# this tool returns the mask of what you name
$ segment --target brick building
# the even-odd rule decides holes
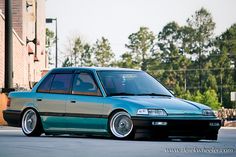
[[[12,10],[13,16],[12,14],[13,32],[13,71],[14,75],[13,80],[13,87],[21,87],[29,89],[31,85],[39,80],[42,76],[42,72],[44,72],[48,65],[47,61],[48,57],[45,48],[45,0],[37,0],[37,10],[35,8],[36,0],[12,0]],[[5,43],[4,39],[5,19],[4,21],[5,0],[0,0],[0,88],[4,87],[4,53],[5,55],[4,43]],[[35,44],[31,42],[27,43],[27,39],[32,40],[35,38],[35,15],[37,15],[37,40],[36,44],[37,48],[37,53],[35,53]],[[34,14],[36,10],[38,14]]]

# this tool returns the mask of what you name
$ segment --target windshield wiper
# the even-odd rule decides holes
[[[120,93],[111,93],[107,96],[123,96],[125,95],[128,96],[126,95],[131,96],[135,96],[137,94],[129,93],[122,92]]]
[[[140,93],[142,94],[137,94],[135,95],[144,96],[162,96],[171,97],[173,96],[165,94],[151,93]]]

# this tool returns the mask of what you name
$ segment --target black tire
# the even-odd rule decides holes
[[[34,136],[37,137],[35,136],[40,136],[42,133],[43,132],[41,120],[38,113],[33,109],[31,108],[29,109],[27,109],[23,114],[21,120],[21,125],[23,133],[27,136],[32,136],[30,137]]]
[[[108,125],[110,133],[114,139],[134,139],[135,135],[135,131],[131,117],[127,112],[123,111],[119,111],[114,113],[110,116]]]

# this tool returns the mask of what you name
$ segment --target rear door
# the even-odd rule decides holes
[[[42,83],[39,87],[37,91],[36,98],[36,103],[38,104],[38,108],[40,112],[41,119],[45,130],[50,131],[65,131],[65,120],[66,122],[65,115],[66,103],[68,99],[68,95],[70,92],[73,76],[73,74],[68,74],[59,73],[55,74],[50,74]]]

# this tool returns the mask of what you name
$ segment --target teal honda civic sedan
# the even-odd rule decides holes
[[[220,120],[216,118],[212,110],[208,106],[194,102],[177,98],[159,82],[144,71],[120,68],[76,67],[74,68],[57,68],[52,70],[39,81],[30,92],[10,92],[9,97],[8,108],[3,112],[4,118],[10,126],[14,126],[21,127],[25,135],[30,136],[39,136],[44,133],[47,135],[64,134],[78,134],[111,136],[117,139],[127,139],[134,138],[136,134],[140,133],[144,136],[163,138],[176,138],[201,140],[199,139],[217,140],[218,132],[221,124]]]

